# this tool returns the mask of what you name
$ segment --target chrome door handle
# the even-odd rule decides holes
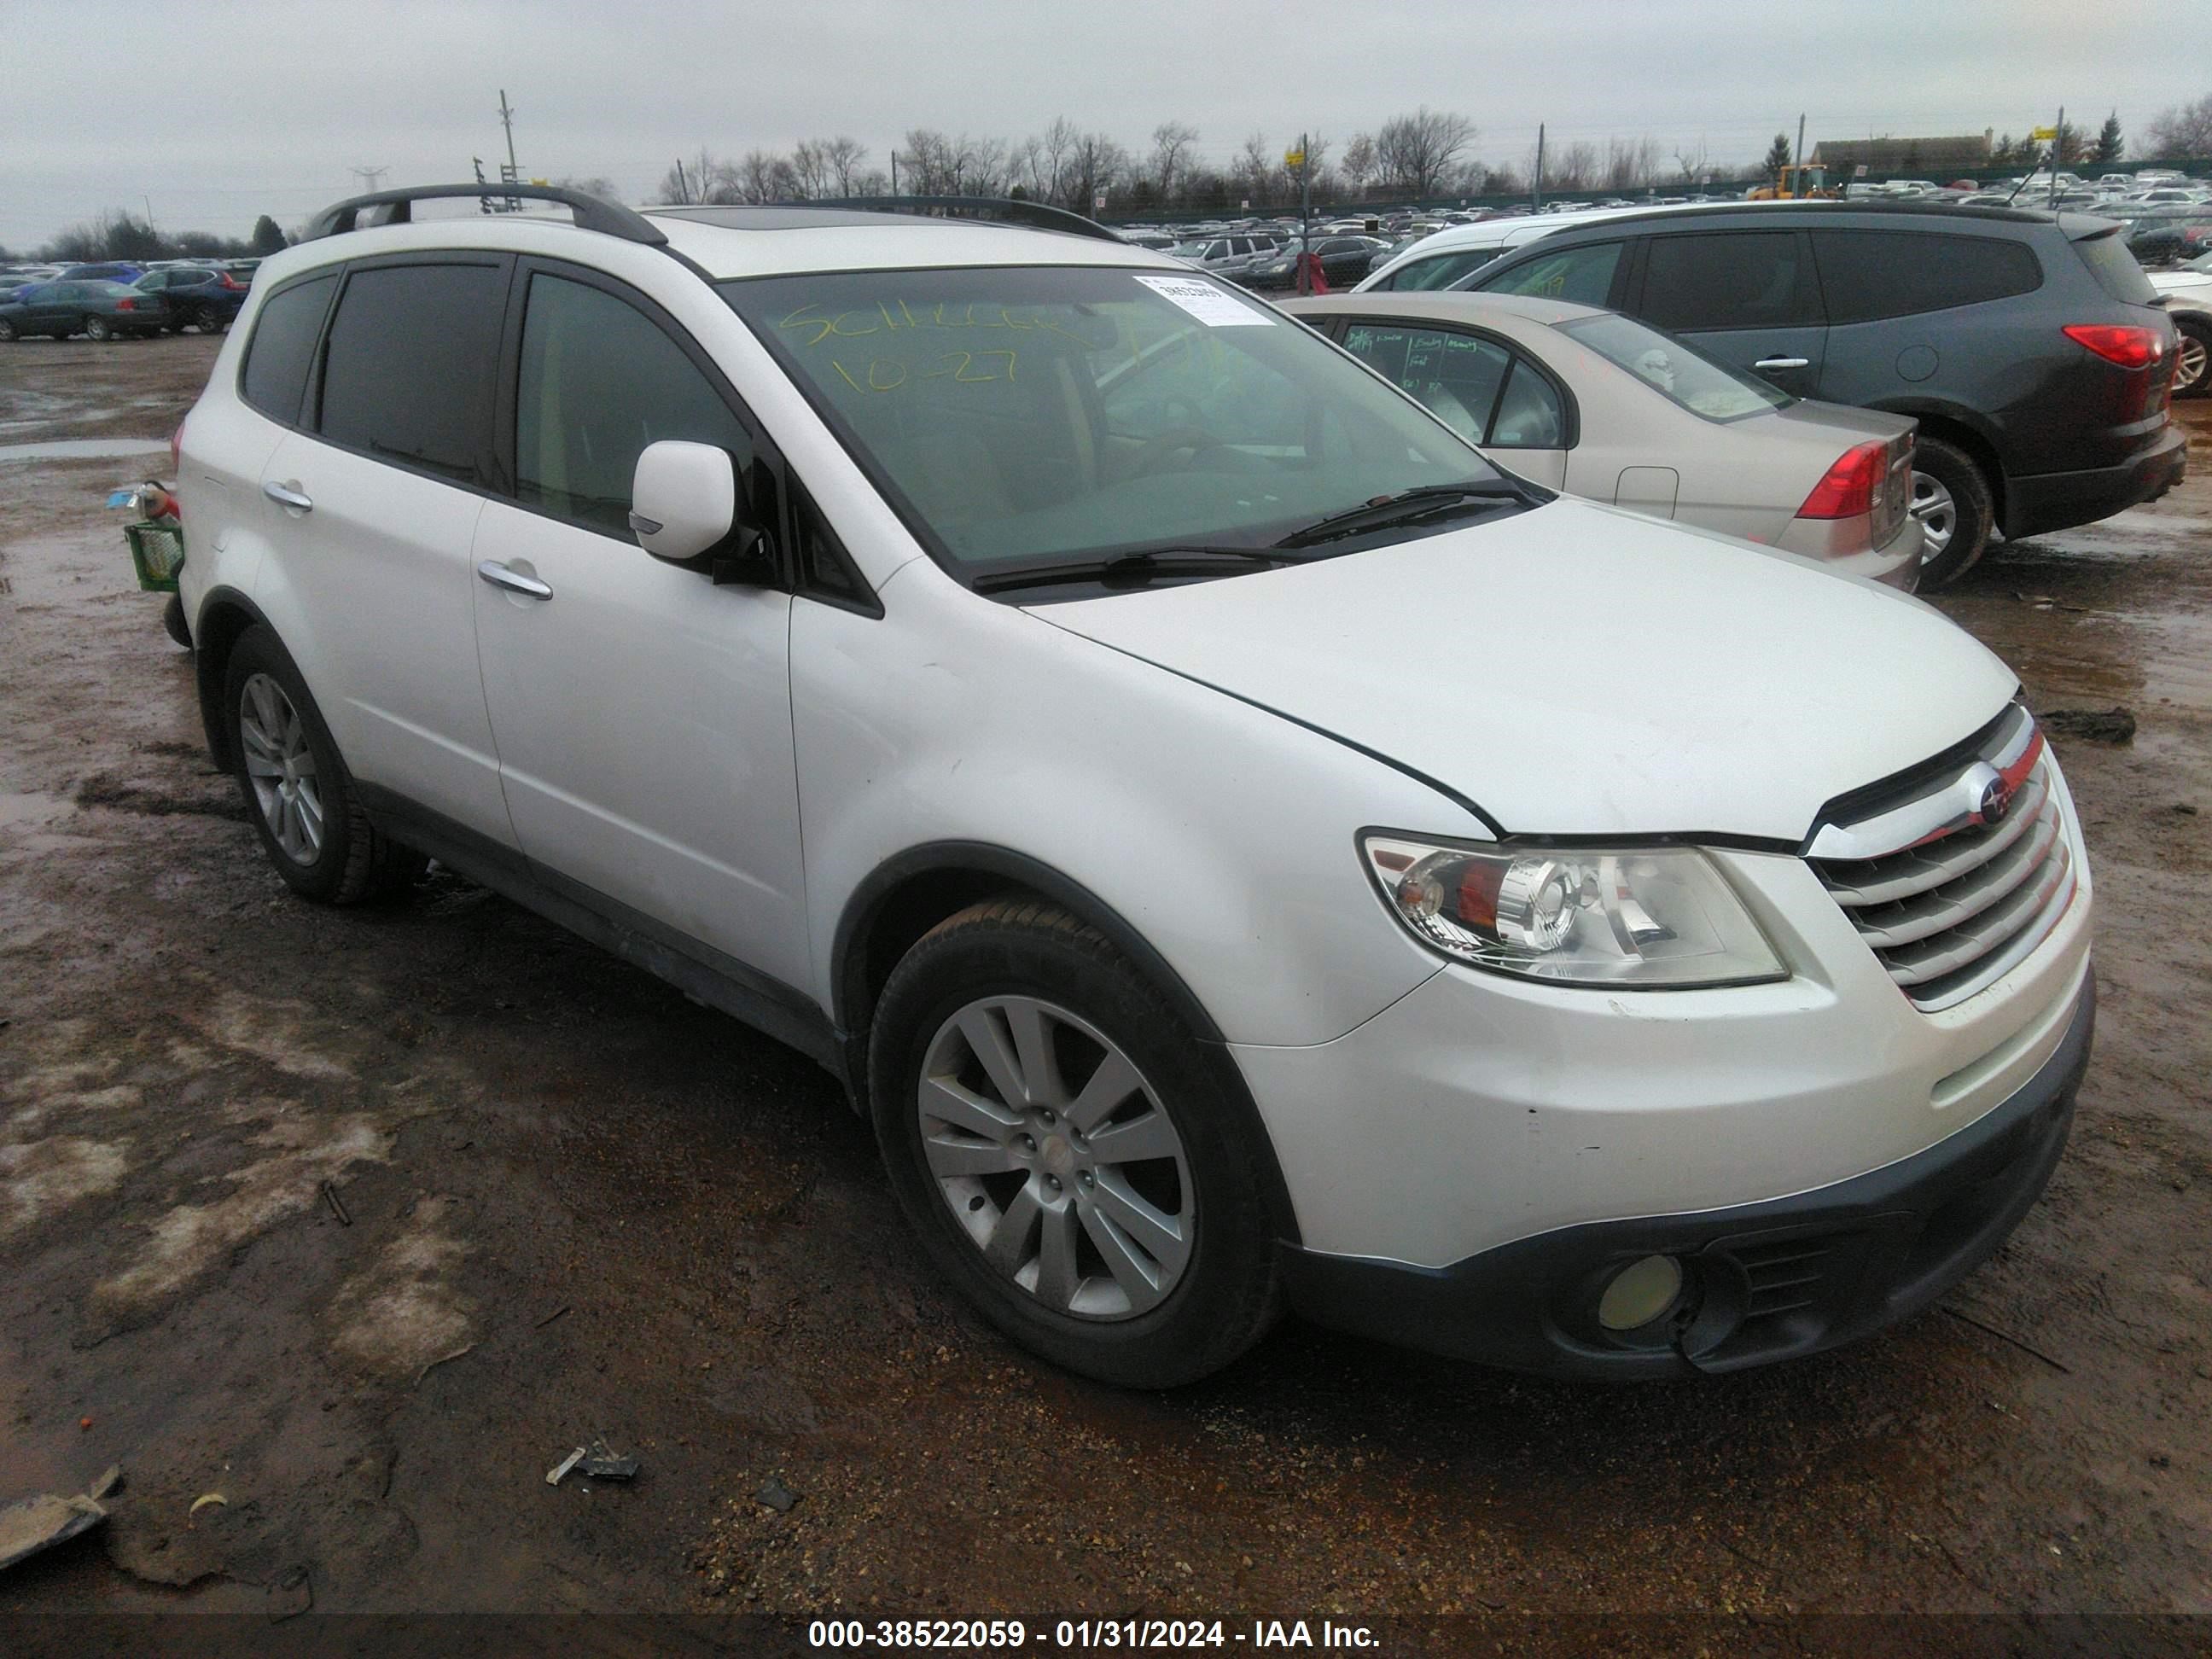
[[[1761,371],[1801,369],[1809,367],[1809,360],[1802,357],[1771,357],[1756,361],[1752,367]]]
[[[263,484],[263,492],[267,498],[289,509],[304,513],[312,510],[313,504],[311,498],[300,491],[274,482]]]
[[[536,599],[549,600],[555,595],[552,587],[537,579],[514,571],[501,562],[489,559],[478,562],[477,570],[478,576],[486,582],[506,590]]]

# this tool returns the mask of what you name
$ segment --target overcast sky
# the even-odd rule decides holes
[[[2065,107],[2092,127],[2115,107],[2131,137],[2161,109],[2212,93],[2212,4],[2202,0],[1811,0],[1781,4],[1693,0],[1115,0],[1085,5],[1024,0],[781,0],[777,4],[554,0],[200,0],[181,10],[128,0],[0,0],[0,243],[21,250],[109,207],[151,211],[161,228],[245,234],[263,211],[289,226],[358,186],[351,167],[385,167],[386,185],[465,179],[472,155],[503,158],[497,94],[507,91],[524,176],[605,175],[641,199],[680,152],[729,154],[843,133],[866,143],[876,166],[914,125],[1019,139],[1061,114],[1141,150],[1156,124],[1174,118],[1197,127],[1202,158],[1221,164],[1255,131],[1277,144],[1304,126],[1337,141],[1421,104],[1464,113],[1479,125],[1474,153],[1496,163],[1524,159],[1542,120],[1556,142],[1652,136],[1667,153],[1705,143],[1713,161],[1753,160],[1804,112],[1809,143],[1826,137],[2023,131]]]

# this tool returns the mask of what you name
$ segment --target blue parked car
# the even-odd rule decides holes
[[[137,282],[144,273],[144,267],[120,261],[76,265],[64,270],[58,281],[107,281],[128,284]]]

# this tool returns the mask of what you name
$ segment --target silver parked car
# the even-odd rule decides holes
[[[1636,319],[1596,307],[1526,295],[1377,291],[1285,302],[1283,308],[1327,334],[1426,407],[1498,464],[1528,478],[1578,495],[1818,558],[1840,573],[1868,576],[1910,591],[1917,582],[1924,535],[1909,510],[1915,421],[1902,416],[1792,398]]]

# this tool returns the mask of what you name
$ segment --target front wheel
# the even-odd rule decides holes
[[[1945,440],[1923,436],[1916,442],[1911,514],[1923,525],[1923,540],[1919,587],[1923,590],[1942,586],[1960,576],[1983,556],[1993,526],[1994,508],[1990,488],[1973,459]]]
[[[15,324],[10,319],[0,319],[0,343],[9,343],[17,339],[18,332]]]
[[[1166,1000],[1103,936],[1060,909],[1012,897],[976,905],[939,925],[902,958],[885,987],[870,1040],[870,1090],[875,1128],[896,1197],[933,1262],[1002,1332],[1067,1369],[1119,1385],[1157,1389],[1192,1382],[1228,1364],[1261,1337],[1276,1314],[1278,1296],[1257,1148],[1231,1109],[1199,1046]]]
[[[265,852],[286,884],[306,898],[338,906],[401,890],[422,872],[423,859],[376,831],[361,806],[332,739],[296,667],[271,629],[255,625],[238,639],[228,664],[224,706],[242,794]]]
[[[228,325],[228,319],[224,314],[212,309],[204,309],[198,317],[197,325],[201,333],[207,335],[221,334]]]
[[[115,330],[103,315],[93,314],[87,317],[83,325],[83,331],[88,337],[96,342],[105,342],[115,338]]]
[[[2201,398],[2212,392],[2212,376],[2208,376],[2208,365],[2212,363],[2212,323],[2193,317],[2175,319],[2179,338],[2171,395],[2175,399]]]

